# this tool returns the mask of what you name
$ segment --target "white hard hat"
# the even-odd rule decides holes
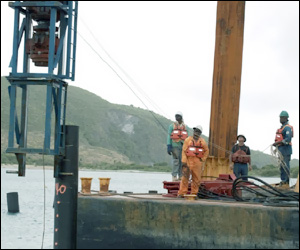
[[[203,129],[201,125],[197,125],[196,127],[193,127],[193,129],[199,129],[202,133]]]
[[[183,117],[183,115],[181,111],[177,111],[175,114],[175,116],[177,115],[181,115],[179,116]]]

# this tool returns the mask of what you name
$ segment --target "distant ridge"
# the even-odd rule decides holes
[[[78,125],[80,128],[80,165],[90,164],[113,163],[119,162],[124,163],[132,163],[150,165],[161,163],[171,164],[171,158],[166,151],[166,145],[167,129],[172,122],[162,116],[155,114],[160,123],[166,128],[165,132],[148,110],[125,105],[121,105],[113,104],[90,92],[74,86],[69,86],[68,91],[67,114],[66,120],[68,125]],[[29,86],[29,99],[28,140],[29,146],[42,148],[43,142],[44,119],[45,107],[46,91],[45,87],[39,86]],[[11,162],[17,164],[14,155],[9,155],[4,153],[7,147],[7,141],[9,122],[9,100],[7,88],[10,84],[5,77],[1,77],[1,163],[7,163]],[[270,164],[275,164],[276,162],[270,155],[251,149],[252,155],[252,164],[261,167]],[[39,155],[28,155],[28,162],[41,158]],[[291,161],[291,166],[299,166],[299,160],[295,159]],[[48,164],[53,164],[53,158],[49,158]]]

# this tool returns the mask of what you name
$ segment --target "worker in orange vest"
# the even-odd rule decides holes
[[[203,130],[201,126],[199,125],[193,128],[193,136],[188,137],[184,142],[182,150],[182,178],[180,184],[180,188],[178,194],[178,198],[183,198],[186,193],[187,195],[190,175],[192,176],[191,190],[191,194],[197,195],[199,188],[201,180],[202,168],[203,164],[206,160],[209,154],[209,150],[207,145],[205,141],[201,136]]]
[[[281,153],[283,158],[281,164],[280,163],[281,179],[281,185],[285,184],[289,186],[290,168],[290,163],[292,151],[292,145],[291,141],[293,136],[293,128],[288,122],[289,115],[287,111],[282,111],[279,116],[280,118],[280,123],[282,124],[281,128],[277,130],[276,134],[275,141],[272,146],[278,147],[278,149]]]
[[[183,120],[183,116],[182,112],[178,111],[177,111],[175,115],[176,122],[172,123],[169,127],[168,131],[167,144],[167,151],[169,155],[172,155],[173,159],[172,180],[173,181],[180,181],[182,176],[182,161],[181,163],[182,148],[184,140],[188,137],[188,128],[185,124]]]

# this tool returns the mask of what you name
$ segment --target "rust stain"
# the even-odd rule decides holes
[[[217,149],[212,145],[215,144],[229,151],[236,141],[238,122],[239,109],[240,89],[241,80],[242,60],[243,43],[244,23],[245,1],[218,1],[215,52],[214,65],[213,84],[211,104],[210,132],[209,137],[210,146],[209,144],[210,155],[216,157],[228,157],[224,150]]]

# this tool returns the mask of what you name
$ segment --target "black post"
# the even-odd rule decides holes
[[[19,192],[9,192],[11,193],[7,193],[7,200],[8,212],[13,213],[18,213],[19,211],[18,193]]]
[[[66,126],[66,146],[65,157],[60,160],[56,157],[55,161],[59,161],[59,177],[55,179],[55,197],[54,206],[55,210],[54,229],[54,249],[76,249],[77,233],[77,212],[78,178],[78,163],[79,141],[79,126]]]

